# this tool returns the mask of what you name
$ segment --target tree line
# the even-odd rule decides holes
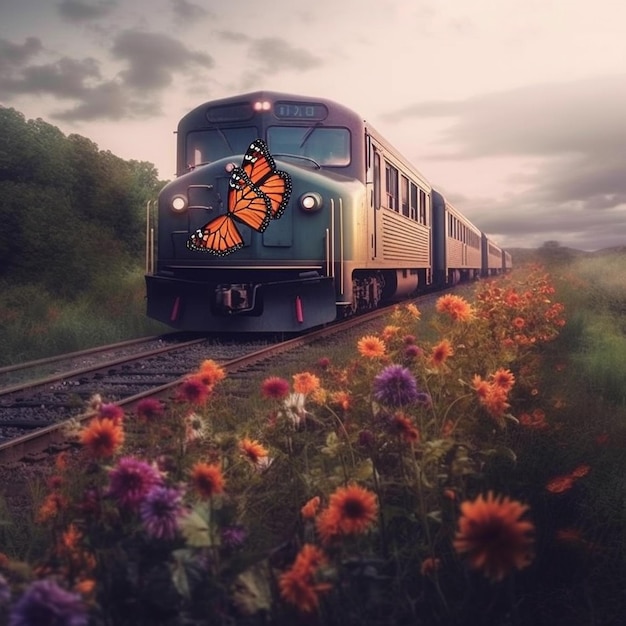
[[[145,240],[145,209],[147,201],[155,198],[164,181],[159,181],[156,167],[150,162],[122,159],[107,151],[103,151],[91,140],[77,134],[64,135],[58,128],[40,119],[28,120],[16,109],[0,107],[0,264],[0,282],[12,285],[24,284],[37,285],[63,298],[71,299],[90,289],[96,278],[104,273],[114,273],[142,263]]]

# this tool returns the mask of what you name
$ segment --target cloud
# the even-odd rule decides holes
[[[79,0],[62,0],[57,4],[59,13],[62,18],[70,22],[77,23],[87,22],[99,19],[108,15],[116,8],[117,4],[116,0],[101,0],[93,4],[86,2],[82,2]]]
[[[125,30],[116,37],[111,51],[113,56],[127,63],[128,67],[120,73],[125,84],[134,89],[158,90],[168,86],[172,83],[175,74],[199,67],[204,69],[213,67],[215,61],[208,53],[191,51],[181,42],[165,34],[130,30]]]
[[[20,67],[43,50],[43,46],[41,40],[35,37],[28,37],[23,44],[16,44],[0,37],[0,78],[4,75],[16,68]]]
[[[203,7],[187,0],[170,0],[175,17],[182,22],[186,22],[192,20],[197,20],[213,14]]]
[[[253,59],[261,66],[260,70],[272,74],[286,70],[306,71],[317,68],[323,65],[323,61],[305,48],[295,47],[283,39],[274,37],[252,39],[248,54],[249,58]]]

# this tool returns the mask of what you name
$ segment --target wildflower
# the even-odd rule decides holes
[[[472,379],[472,385],[480,399],[486,398],[489,393],[490,385],[488,381],[482,379],[481,375],[475,374]]]
[[[374,336],[365,336],[358,341],[357,348],[360,355],[369,358],[378,358],[384,356],[386,351],[386,346],[384,341]]]
[[[464,299],[462,297],[450,294],[447,294],[438,298],[436,305],[436,311],[439,313],[445,313],[453,320],[463,322],[470,320],[473,314],[470,304]]]
[[[162,479],[158,470],[148,463],[132,457],[122,457],[114,468],[109,471],[109,483],[108,494],[116,500],[120,506],[132,509],[136,509],[147,494],[152,488],[162,484]]]
[[[421,315],[421,313],[416,305],[412,303],[410,303],[406,305],[406,311],[416,320],[420,319]]]
[[[196,374],[188,376],[179,386],[178,395],[180,399],[194,406],[201,406],[205,404],[212,392],[211,387],[206,385],[201,376]]]
[[[58,586],[54,581],[45,579],[32,582],[11,610],[9,620],[10,626],[87,626],[88,622],[87,610],[79,595],[67,591]]]
[[[85,428],[80,431],[79,436],[80,441],[94,458],[98,458],[111,457],[120,448],[124,441],[125,436],[121,422],[116,421],[106,418],[102,418],[96,417]]]
[[[511,406],[507,401],[507,394],[505,390],[494,385],[490,385],[486,396],[481,399],[481,403],[490,415],[500,426],[504,425],[504,416],[507,409]]]
[[[405,347],[404,354],[408,359],[414,359],[420,357],[423,353],[421,348],[414,344],[410,344]]]
[[[401,329],[399,326],[391,325],[387,325],[389,326],[385,326],[381,334],[382,334],[383,340],[386,341],[393,339],[393,337],[397,336]]]
[[[319,592],[330,590],[330,585],[326,583],[320,583],[315,580],[316,574],[320,567],[326,563],[326,557],[320,549],[311,544],[304,544],[297,556],[291,568],[281,575],[278,582],[281,597],[304,613],[311,613],[319,607]]]
[[[212,387],[217,383],[224,379],[226,375],[222,367],[214,361],[210,359],[202,362],[198,371],[197,375],[207,387]]]
[[[515,328],[519,330],[521,330],[526,324],[524,318],[518,316],[513,319],[512,323]]]
[[[562,475],[550,479],[546,485],[546,490],[552,493],[562,493],[569,490],[573,486],[575,479],[570,475]]]
[[[149,536],[159,539],[173,539],[176,535],[178,518],[183,514],[182,495],[182,489],[157,485],[148,492],[140,505],[139,512],[144,529]]]
[[[300,393],[292,393],[283,401],[283,409],[280,413],[292,422],[293,426],[297,428],[306,418],[309,413],[305,407],[305,402],[306,398],[304,394]]]
[[[373,392],[375,399],[383,404],[390,406],[398,407],[409,404],[415,401],[418,394],[418,390],[416,380],[409,370],[399,365],[390,365],[383,369],[381,373],[376,376],[373,382]]]
[[[275,375],[264,380],[261,387],[261,392],[263,397],[274,399],[283,399],[290,393],[290,386],[288,381]]]
[[[344,534],[360,534],[366,532],[375,521],[378,513],[378,507],[376,495],[372,492],[355,484],[351,484],[346,487],[340,487],[330,496],[328,510],[333,512],[337,520],[337,528]]]
[[[454,351],[451,344],[447,339],[443,339],[442,341],[433,347],[431,354],[430,360],[433,366],[438,367],[444,364],[446,360],[454,354]]]
[[[519,421],[521,425],[533,430],[542,430],[548,428],[548,424],[545,420],[545,412],[540,409],[536,409],[530,414],[524,413],[519,416]]]
[[[268,458],[268,450],[256,440],[252,440],[248,438],[244,438],[239,445],[240,450],[249,461],[254,465],[259,464],[263,458]]]
[[[221,534],[221,538],[224,545],[232,548],[241,546],[245,541],[247,534],[245,529],[242,526],[237,525],[233,526],[229,526],[222,529]]]
[[[315,375],[308,372],[304,372],[293,375],[293,382],[294,392],[306,395],[320,388],[320,379]]]
[[[461,515],[456,535],[453,544],[457,553],[465,555],[471,568],[480,570],[491,580],[500,581],[514,569],[522,569],[530,564],[533,558],[532,551],[534,526],[532,522],[521,519],[529,507],[507,497],[496,496],[490,491],[485,499],[481,493],[474,501],[466,501],[461,504]]]
[[[345,412],[350,408],[351,400],[350,394],[348,392],[341,390],[331,394],[331,402],[341,407]]]
[[[569,475],[575,478],[580,478],[586,476],[589,472],[591,468],[590,466],[586,464],[582,464],[575,468]]]
[[[396,413],[391,419],[391,427],[397,432],[400,437],[410,443],[419,443],[420,439],[420,435],[419,431],[413,423],[410,418],[400,413]]]
[[[327,357],[321,357],[317,362],[317,367],[322,370],[324,370],[328,369],[331,363],[330,359]]]
[[[205,438],[209,433],[209,425],[203,416],[192,411],[186,415],[184,419],[185,433],[185,441],[188,443]]]
[[[210,464],[202,462],[198,462],[191,468],[191,483],[202,498],[208,498],[223,493],[224,489],[224,478],[219,464]]]
[[[500,368],[493,374],[491,376],[492,381],[495,386],[502,389],[506,392],[509,392],[513,387],[515,383],[515,377],[512,372],[508,369]]]
[[[121,421],[124,417],[124,413],[123,409],[119,406],[113,403],[105,403],[100,405],[99,412],[99,417],[103,418],[107,418],[117,423]]]
[[[164,406],[162,402],[153,398],[144,398],[138,402],[136,409],[137,416],[141,421],[151,422],[160,417],[164,412]]]
[[[320,496],[315,496],[309,500],[302,506],[301,510],[301,514],[304,519],[313,519],[316,515],[320,505]]]

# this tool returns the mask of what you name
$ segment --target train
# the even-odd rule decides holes
[[[500,274],[512,268],[512,255],[472,223],[369,123],[349,108],[331,100],[272,91],[257,91],[203,103],[179,119],[176,135],[176,177],[162,188],[154,207],[147,214],[146,282],[147,316],[179,330],[198,332],[300,332],[430,290],[443,289],[463,281]]]

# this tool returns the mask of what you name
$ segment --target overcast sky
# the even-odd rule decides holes
[[[24,0],[0,0],[0,105],[15,108],[29,118],[41,118],[68,133],[79,133],[120,157],[155,163],[163,180],[175,176],[175,129],[182,114],[206,101],[262,88],[330,98],[353,108],[387,138],[476,225],[507,247],[536,247],[548,240],[587,251],[626,243],[626,3],[618,0],[263,0]]]

